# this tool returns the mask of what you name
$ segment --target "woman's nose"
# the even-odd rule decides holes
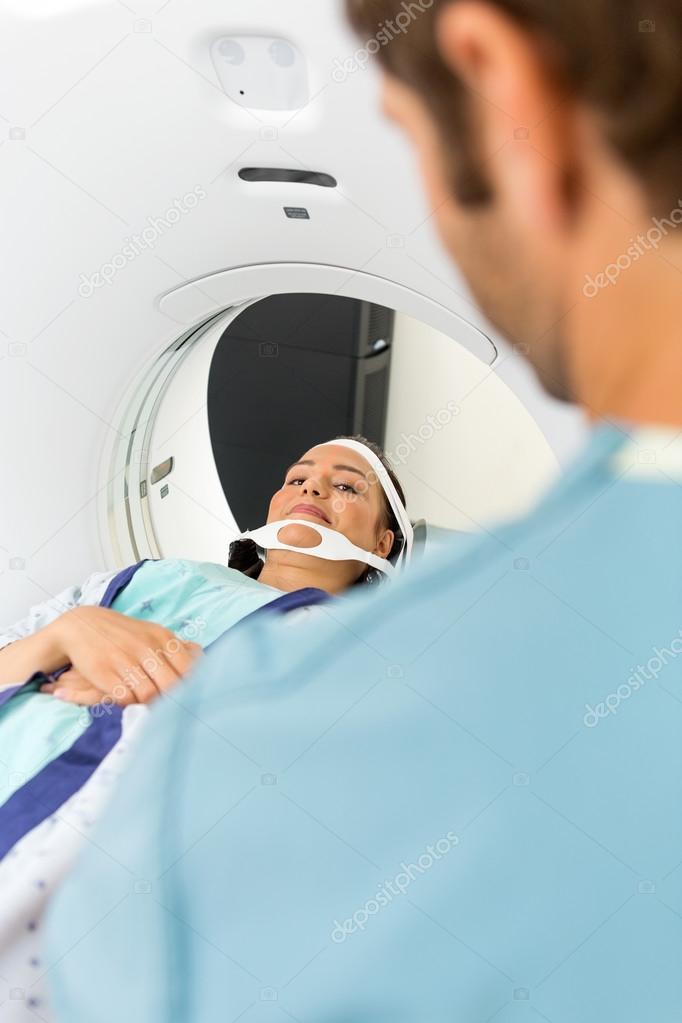
[[[320,481],[309,479],[303,483],[302,490],[305,494],[319,496],[322,494],[323,487]]]

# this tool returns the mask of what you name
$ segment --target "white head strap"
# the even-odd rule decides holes
[[[389,503],[404,539],[403,545],[395,563],[397,569],[404,567],[411,557],[413,542],[413,530],[404,505],[401,500],[386,468],[378,456],[364,444],[353,439],[342,438],[327,442],[346,447],[359,453],[371,466],[377,479],[369,482],[379,482]]]
[[[326,443],[347,447],[358,452],[370,465],[376,479],[368,478],[369,483],[378,482],[385,494],[403,537],[403,543],[395,564],[357,546],[344,534],[320,524],[301,519],[286,519],[269,523],[255,530],[242,533],[239,539],[250,539],[264,550],[279,549],[307,554],[329,560],[355,560],[377,569],[390,577],[395,574],[396,569],[404,567],[410,559],[413,541],[413,531],[406,510],[384,465],[371,449],[360,442],[344,438],[331,441]],[[303,525],[316,532],[321,539],[318,545],[305,547],[291,545],[279,539],[279,534],[284,527],[293,524]]]

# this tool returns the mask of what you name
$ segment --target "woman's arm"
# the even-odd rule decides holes
[[[37,671],[49,674],[65,666],[68,662],[62,638],[59,619],[28,637],[14,641],[0,650],[0,686],[23,683]]]
[[[153,622],[141,621],[98,605],[115,572],[92,574],[81,587],[72,587],[30,610],[28,617],[10,628],[0,631],[0,687],[24,682],[39,670],[48,675],[71,664],[58,681],[41,688],[74,702],[93,704],[111,694],[115,703],[147,702],[172,685],[189,670],[202,649],[196,644],[182,641],[166,628]]]
[[[0,651],[0,685],[24,682],[38,670],[49,673],[67,665],[73,666],[57,681],[42,689],[77,703],[98,703],[106,696],[113,697],[113,702],[123,705],[136,702],[148,702],[177,683],[190,669],[202,650],[197,644],[181,640],[172,631],[158,624],[130,617],[111,609],[85,605],[70,609],[34,635],[18,641]]]

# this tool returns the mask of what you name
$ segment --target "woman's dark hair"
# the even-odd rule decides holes
[[[238,540],[230,544],[229,552],[228,567],[236,569],[249,577],[257,579],[263,567],[263,561],[260,557],[255,542],[251,540]],[[386,470],[397,492],[402,504],[406,508],[406,501],[403,488],[386,454],[379,445],[359,434],[349,436],[344,436],[337,438],[352,440],[364,445],[377,456]],[[381,524],[382,528],[389,529],[394,533],[394,541],[388,557],[397,552],[405,541],[398,522],[382,488],[382,497],[383,515]],[[354,585],[375,584],[383,578],[382,573],[369,567],[361,575]]]

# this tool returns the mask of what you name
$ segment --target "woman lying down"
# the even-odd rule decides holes
[[[41,959],[39,930],[43,908],[88,833],[126,761],[131,738],[148,715],[147,703],[169,690],[189,671],[198,655],[226,631],[251,614],[281,614],[292,624],[325,611],[317,606],[358,585],[372,584],[390,576],[409,561],[413,537],[402,489],[382,450],[361,437],[337,439],[310,449],[287,472],[282,487],[272,496],[266,526],[243,535],[230,546],[229,566],[172,559],[143,562],[122,572],[92,575],[84,584],[33,610],[28,618],[0,634],[0,975],[6,982],[2,1019],[11,1023],[48,1018],[44,981],[50,965]]]

